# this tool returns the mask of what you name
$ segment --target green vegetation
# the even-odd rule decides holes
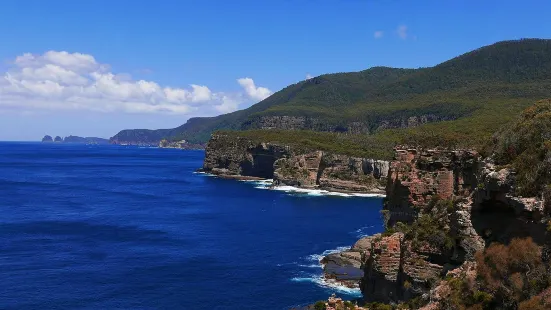
[[[405,224],[401,222],[396,223],[393,228],[389,228],[384,232],[387,235],[397,232],[403,232],[405,240],[411,240],[414,248],[418,249],[424,246],[428,245],[444,251],[451,251],[454,245],[454,241],[449,232],[449,217],[455,207],[454,201],[440,199],[435,195],[425,208],[420,214],[417,220],[410,224]]]
[[[366,308],[376,310],[392,310],[395,308],[391,305],[382,303],[375,302],[373,302],[365,305]]]
[[[493,244],[484,251],[477,253],[476,257],[478,277],[476,279],[456,278],[447,279],[447,283],[450,289],[450,296],[441,302],[444,309],[549,309],[551,305],[550,293],[548,288],[551,283],[551,273],[548,263],[543,261],[540,247],[529,238],[525,239],[513,239],[509,245]]]
[[[338,138],[347,141],[341,146],[335,142],[335,137],[330,134],[326,137],[334,144],[328,149],[342,149],[359,142],[362,146],[354,146],[351,153],[360,154],[369,149],[375,149],[369,153],[387,155],[389,142],[436,146],[480,146],[504,123],[513,119],[521,111],[536,100],[551,97],[551,40],[530,39],[526,40],[500,42],[465,54],[433,67],[416,69],[402,69],[375,67],[361,72],[328,74],[291,85],[247,109],[215,117],[190,119],[187,123],[175,129],[156,131],[122,132],[114,137],[124,141],[123,137],[159,140],[165,137],[197,143],[206,142],[212,132],[219,130],[252,130],[262,128],[265,117],[284,116],[303,118],[304,122],[299,128],[308,130],[340,132],[344,135],[361,132],[370,135],[369,138]],[[253,134],[267,142],[281,140],[293,140],[304,133],[280,130],[277,134],[277,140],[265,140],[274,137],[273,133]],[[309,145],[323,144],[324,136],[307,136]],[[290,129],[280,124],[278,129]],[[422,125],[421,119],[431,122]]]
[[[524,196],[534,196],[547,191],[551,182],[551,100],[543,100],[525,110],[517,121],[505,127],[494,135],[491,144],[487,148],[487,153],[494,153],[497,164],[504,165],[512,165],[516,172],[516,194]]]
[[[314,305],[314,309],[317,310],[325,310],[326,308],[326,302],[324,301],[317,301]]]
[[[393,155],[392,151],[396,141],[390,138],[386,141],[377,137],[370,135],[352,135],[336,133],[295,130],[291,131],[277,130],[247,130],[245,131],[220,131],[217,133],[226,135],[243,137],[259,143],[268,141],[274,143],[279,143],[290,146],[297,152],[305,152],[319,150],[337,154],[371,158],[385,158],[390,159]]]

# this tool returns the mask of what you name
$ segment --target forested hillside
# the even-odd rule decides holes
[[[329,74],[300,82],[289,86],[247,109],[215,117],[190,119],[186,124],[170,130],[125,130],[113,137],[112,141],[157,141],[164,137],[202,143],[206,142],[214,130],[249,130],[248,135],[253,135],[252,130],[263,130],[253,136],[274,136],[265,129],[278,130],[278,139],[287,139],[281,135],[296,136],[288,130],[312,131],[333,133],[371,135],[370,140],[392,141],[417,140],[424,142],[444,141],[449,144],[477,144],[536,100],[551,97],[551,40],[535,39],[526,39],[515,41],[504,41],[472,51],[430,68],[402,69],[375,67],[360,72]]]

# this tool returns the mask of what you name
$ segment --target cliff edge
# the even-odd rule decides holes
[[[331,191],[367,193],[384,193],[389,162],[367,158],[361,158],[321,151],[297,150],[290,146],[276,143],[259,143],[250,139],[233,135],[213,134],[206,148],[205,160],[202,171],[229,178],[256,178],[273,179],[273,186],[285,185],[311,189],[319,189]]]

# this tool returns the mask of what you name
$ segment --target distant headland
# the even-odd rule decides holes
[[[75,136],[71,135],[64,138],[57,136],[53,138],[49,135],[45,135],[42,139],[41,141],[47,143],[55,142],[58,143],[70,143],[93,144],[109,144],[109,140],[107,139],[95,137],[83,137]]]

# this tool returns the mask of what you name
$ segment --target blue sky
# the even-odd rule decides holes
[[[84,1],[33,1],[5,0],[0,2],[0,122],[0,140],[38,140],[45,134],[65,136],[70,134],[109,137],[126,128],[168,128],[178,126],[193,116],[210,116],[246,107],[292,83],[320,74],[362,70],[373,66],[412,67],[431,66],[470,50],[502,40],[531,37],[551,38],[551,26],[548,15],[551,10],[551,1],[439,0],[375,0],[183,1],[158,0],[154,1]]]

